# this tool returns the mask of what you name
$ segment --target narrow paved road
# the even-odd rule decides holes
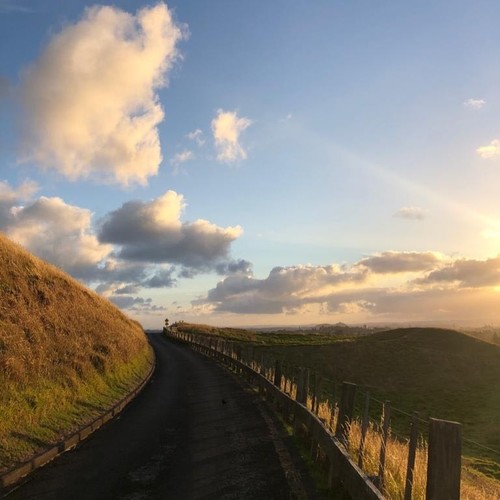
[[[252,393],[243,389],[234,379],[211,361],[183,346],[171,343],[158,334],[149,334],[157,357],[157,369],[151,382],[117,419],[106,426],[73,451],[66,453],[32,475],[31,479],[8,495],[7,499],[57,499],[66,500],[89,499],[116,499],[129,500],[152,499],[240,499],[257,500],[295,498],[291,494],[269,430]]]

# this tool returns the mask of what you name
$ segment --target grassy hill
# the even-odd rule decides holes
[[[143,378],[151,366],[152,353],[140,325],[124,316],[117,308],[58,269],[33,256],[0,234],[0,471],[8,468],[42,448],[101,413],[126,394]]]
[[[282,359],[290,374],[292,367],[306,367],[323,377],[325,390],[333,392],[333,382],[337,382],[337,392],[341,381],[353,381],[361,386],[361,392],[368,389],[373,396],[381,401],[390,400],[392,405],[408,413],[419,411],[422,418],[432,417],[460,421],[463,426],[464,451],[476,468],[500,480],[500,455],[475,446],[470,440],[476,441],[495,450],[500,450],[500,347],[452,330],[432,328],[411,328],[390,330],[362,336],[338,336],[313,333],[258,333],[239,330],[209,327],[202,325],[179,324],[178,328],[186,331],[222,336],[232,340],[252,343],[257,357],[262,353],[273,359]],[[409,427],[409,416],[393,411],[393,430],[404,435]],[[381,403],[373,402],[372,417],[377,419],[381,411]],[[358,398],[359,411],[364,406],[361,393]]]
[[[282,358],[287,363],[297,366],[305,366],[327,378],[337,381],[349,380],[369,389],[374,396],[381,400],[390,400],[393,405],[408,412],[419,411],[422,418],[434,417],[462,422],[464,438],[476,441],[496,450],[500,450],[500,347],[479,340],[452,330],[429,328],[408,328],[388,331],[321,346],[272,346],[259,348],[275,357]],[[477,457],[479,467],[500,479],[500,455],[483,450],[468,442],[464,442],[465,453]],[[398,426],[398,414],[393,412],[396,430]],[[407,419],[399,415],[400,425]],[[486,457],[483,465],[479,457]]]

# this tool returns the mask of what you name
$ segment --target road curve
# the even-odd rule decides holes
[[[257,500],[294,498],[290,491],[268,427],[255,401],[255,395],[245,390],[219,366],[187,348],[168,341],[160,334],[150,334],[149,338],[157,357],[157,368],[150,383],[117,419],[105,426],[73,451],[63,454],[45,467],[34,472],[28,481],[7,495],[8,500],[47,499],[104,499],[136,500],[149,499],[240,499]]]

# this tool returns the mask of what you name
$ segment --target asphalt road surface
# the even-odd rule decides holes
[[[93,500],[104,499],[136,500],[149,499],[233,499],[252,500],[308,498],[296,475],[294,481],[289,480],[295,468],[287,468],[287,452],[277,445],[276,432],[254,393],[243,387],[221,367],[186,347],[168,341],[159,334],[149,334],[150,340],[157,357],[157,368],[152,380],[143,391],[123,412],[119,417],[98,431],[74,450],[64,454],[36,472],[23,484],[7,495],[8,500],[29,499]]]

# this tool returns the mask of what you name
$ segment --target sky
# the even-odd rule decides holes
[[[73,0],[0,0],[0,231],[35,254],[65,270],[149,328],[160,328],[165,318],[229,326],[297,325],[344,322],[348,324],[442,322],[479,325],[500,324],[500,62],[496,56],[500,45],[500,4],[495,0],[443,0],[407,2],[361,0],[177,1],[153,3],[127,0],[104,4]]]

